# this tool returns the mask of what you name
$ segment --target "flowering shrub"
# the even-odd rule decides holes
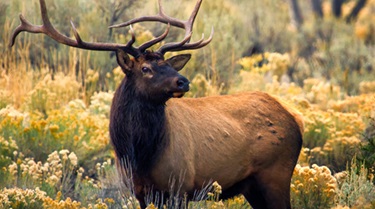
[[[281,78],[281,76],[285,74],[290,64],[290,59],[289,54],[270,53],[266,52],[267,53],[257,54],[250,57],[246,57],[242,58],[239,60],[239,64],[243,67],[244,70],[262,74],[269,72],[273,75],[278,76],[276,77]]]
[[[295,208],[328,208],[334,204],[334,200],[336,193],[337,187],[337,183],[336,179],[332,176],[329,168],[325,166],[318,166],[314,164],[312,167],[307,166],[301,167],[298,163],[294,171],[291,186],[291,193],[292,203]]]
[[[40,209],[43,204],[43,202],[46,197],[46,193],[43,191],[41,191],[38,187],[34,189],[36,190],[29,189],[11,188],[10,189],[4,188],[1,190],[0,197],[0,202],[1,208],[21,208]]]
[[[23,190],[18,188],[6,189],[2,190],[0,194],[0,199],[3,204],[1,208],[20,208],[24,207],[29,208],[60,208],[82,208],[82,201],[90,208],[106,208],[115,202],[109,198],[104,198],[103,202],[97,195],[93,195],[95,190],[101,188],[100,183],[88,177],[83,178],[84,169],[82,167],[78,168],[78,159],[74,152],[67,150],[60,150],[59,152],[55,151],[48,155],[46,162],[36,161],[31,158],[24,158],[22,153],[18,153],[15,151],[14,155],[18,157],[8,166],[7,171],[12,175],[8,179],[9,185],[15,185],[20,187],[35,188]],[[91,193],[84,196],[84,188],[90,189]],[[80,196],[81,202],[73,201],[72,198],[76,199]],[[86,199],[91,199],[91,202],[96,202],[96,204],[87,203]],[[103,167],[108,166],[108,162],[104,162]]]
[[[4,139],[8,141],[15,140],[20,152],[27,156],[31,156],[38,160],[46,159],[48,154],[55,150],[66,149],[72,150],[75,149],[77,154],[81,159],[85,159],[90,153],[94,153],[100,150],[108,150],[109,139],[108,128],[108,119],[99,115],[90,114],[90,111],[85,108],[82,102],[76,100],[69,103],[69,105],[57,110],[50,111],[47,118],[41,115],[33,113],[22,113],[15,110],[11,107],[0,110],[0,115],[1,123],[0,130],[3,134]]]
[[[192,80],[190,85],[191,87],[189,91],[189,92],[186,93],[186,96],[191,97],[201,97],[213,95],[218,95],[221,93],[223,85],[219,88],[213,85],[212,85],[211,81],[206,79],[204,75],[200,74],[197,74]]]
[[[319,104],[319,107],[323,109],[323,110],[326,109],[328,103],[333,100],[337,100],[341,99],[342,95],[340,87],[332,84],[333,83],[326,82],[319,79],[311,78],[304,80],[304,84],[303,88],[305,93],[305,97],[309,100],[308,101],[314,104]]]
[[[61,193],[58,193],[55,199],[50,198],[52,197],[47,196],[46,192],[42,191],[38,187],[34,189],[6,188],[0,190],[0,204],[1,208],[7,209],[14,208],[19,208],[38,209],[45,208],[64,209],[68,208],[75,209],[106,209],[111,205],[113,201],[111,199],[107,199],[103,201],[99,199],[93,204],[89,204],[88,207],[83,207],[80,202],[70,199],[72,198],[61,199]]]
[[[375,81],[372,81],[368,82],[362,82],[359,84],[359,88],[362,95],[363,94],[375,93]]]
[[[314,110],[316,111],[311,111],[305,112],[304,117],[305,126],[304,141],[304,146],[308,148],[313,148],[319,146],[323,146],[328,138],[330,137],[332,132],[334,132],[334,125],[330,117],[331,114],[327,112],[319,110]]]
[[[113,96],[113,93],[111,92],[100,92],[98,93],[94,93],[94,94],[91,98],[90,106],[89,107],[90,113],[97,115],[103,116],[107,118],[109,118],[109,114]]]
[[[331,110],[325,111],[311,107],[308,109],[303,111],[305,122],[304,147],[309,148],[309,153],[308,151],[310,165],[315,164],[326,165],[338,172],[345,169],[347,162],[351,160],[359,149],[361,142],[360,138],[365,129],[365,123],[363,118],[358,115],[358,113],[350,113],[338,112]]]
[[[8,166],[8,170],[12,177],[9,181],[10,184],[30,187],[35,185],[39,186],[43,189],[48,189],[51,193],[50,195],[54,194],[58,191],[63,191],[66,193],[73,189],[69,187],[72,186],[71,182],[74,172],[77,172],[78,176],[82,176],[83,168],[77,169],[78,163],[78,159],[74,152],[70,152],[67,150],[62,150],[58,152],[56,151],[48,155],[48,158],[44,164],[40,161],[36,161],[32,158],[24,158],[24,154],[15,152],[15,160]]]
[[[80,84],[76,81],[74,77],[69,76],[65,76],[61,73],[57,73],[53,81],[50,74],[44,75],[44,78],[38,82],[34,88],[30,91],[26,100],[27,107],[32,111],[39,111],[40,113],[47,114],[48,111],[57,109],[65,105],[70,101],[74,99],[79,97]]]
[[[371,116],[375,116],[375,94],[363,94],[361,95],[346,97],[344,100],[332,101],[328,104],[329,108],[337,112],[350,113],[356,113],[360,115],[362,119],[366,121]]]
[[[238,80],[233,83],[235,83],[231,88],[229,91],[231,93],[235,92],[250,91],[260,91],[265,90],[266,80],[265,82],[264,76],[258,73],[251,72],[244,70],[240,70],[238,77]]]

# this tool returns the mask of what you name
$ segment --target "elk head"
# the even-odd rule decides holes
[[[135,37],[133,30],[130,30],[132,37],[127,44],[92,42],[86,42],[82,40],[71,20],[71,25],[75,39],[70,38],[60,33],[54,28],[49,19],[46,7],[45,0],[40,0],[41,15],[43,21],[43,25],[39,26],[31,24],[20,14],[21,24],[16,28],[11,37],[9,46],[13,46],[17,35],[23,31],[33,33],[43,33],[58,42],[69,46],[88,50],[109,51],[116,51],[117,61],[126,76],[127,82],[131,83],[141,98],[147,99],[153,102],[163,103],[172,97],[182,97],[189,89],[189,80],[178,73],[190,59],[190,54],[177,55],[166,60],[164,58],[165,53],[171,51],[179,51],[197,49],[206,46],[212,39],[213,29],[208,39],[204,41],[204,36],[198,41],[190,43],[193,24],[201,4],[202,0],[198,0],[194,10],[188,20],[180,20],[167,16],[163,11],[160,0],[159,1],[159,14],[152,16],[144,16],[116,25],[110,26],[110,28],[115,28],[128,26],[134,23],[149,21],[155,21],[167,24],[167,29],[163,34],[145,43],[138,47],[134,47]],[[147,50],[152,46],[164,40],[170,30],[170,25],[185,29],[185,36],[182,41],[178,42],[165,44],[155,51]]]
[[[166,60],[159,54],[153,52],[147,51],[137,58],[130,58],[127,54],[120,50],[117,54],[117,61],[125,74],[129,86],[135,87],[132,90],[137,94],[137,98],[158,103],[165,103],[170,97],[182,97],[189,89],[189,83],[188,79],[178,73],[190,59],[190,54],[185,54],[177,55]]]

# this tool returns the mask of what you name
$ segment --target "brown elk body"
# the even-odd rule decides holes
[[[290,208],[290,200],[289,193],[291,177],[302,145],[302,134],[303,122],[299,115],[292,113],[276,99],[264,93],[257,92],[225,96],[216,96],[194,99],[171,99],[157,111],[148,112],[143,109],[141,114],[145,114],[141,121],[129,120],[119,124],[116,120],[122,113],[127,114],[126,110],[121,110],[120,103],[113,103],[111,119],[112,140],[115,140],[115,149],[122,149],[118,152],[127,150],[128,143],[133,143],[145,148],[142,154],[149,153],[154,161],[148,168],[147,172],[138,176],[136,171],[135,175],[138,198],[142,200],[146,194],[144,188],[152,186],[155,190],[169,191],[169,179],[172,174],[176,179],[183,173],[180,192],[192,196],[196,190],[200,188],[211,179],[217,181],[223,188],[222,198],[227,198],[242,193],[254,208]],[[131,126],[131,123],[135,126],[146,126],[161,134],[159,139],[143,138],[137,143],[135,138],[133,142],[121,140],[114,135],[118,134],[123,137],[125,128],[115,128],[119,126]],[[154,146],[147,146],[149,140],[158,142]],[[148,124],[153,118],[159,118],[152,124]],[[114,98],[119,100],[119,94]],[[148,158],[143,160],[150,162]]]
[[[291,177],[299,155],[302,144],[303,121],[300,115],[267,93],[254,92],[223,96],[214,96],[202,98],[173,98],[183,96],[189,89],[189,81],[178,73],[190,59],[190,54],[178,55],[165,60],[163,55],[168,51],[177,51],[202,48],[211,41],[212,33],[208,40],[203,39],[189,44],[193,23],[201,3],[199,0],[190,18],[185,22],[166,16],[161,9],[158,15],[142,17],[116,26],[125,26],[136,22],[149,21],[157,21],[169,24],[166,32],[137,48],[132,46],[135,40],[134,33],[128,44],[102,43],[91,43],[82,41],[73,24],[75,40],[67,37],[58,32],[49,21],[44,0],[40,0],[43,22],[42,26],[31,25],[21,16],[21,24],[12,35],[11,45],[13,45],[16,36],[21,32],[43,33],[61,43],[78,48],[116,52],[118,62],[126,76],[116,91],[112,104],[110,119],[110,136],[116,154],[118,168],[121,173],[125,168],[121,162],[127,161],[133,173],[132,179],[136,196],[142,208],[146,207],[146,197],[149,192],[170,192],[170,178],[176,178],[180,195],[187,194],[188,199],[193,198],[194,192],[212,180],[217,181],[222,187],[221,198],[228,198],[238,194],[243,194],[253,208],[290,208],[290,185]],[[146,49],[162,40],[168,35],[169,25],[184,28],[186,32],[185,37],[181,42],[166,44],[154,52]]]

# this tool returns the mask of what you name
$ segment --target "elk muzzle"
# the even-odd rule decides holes
[[[189,86],[190,83],[188,79],[183,76],[179,75],[175,80],[176,80],[175,82],[177,91],[173,92],[173,94],[172,94],[174,98],[179,98],[183,96],[190,89]]]

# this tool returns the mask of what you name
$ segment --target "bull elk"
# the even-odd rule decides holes
[[[218,182],[222,187],[221,198],[225,199],[242,193],[253,208],[271,208],[275,209],[290,208],[290,185],[292,173],[301,149],[303,126],[302,117],[277,99],[265,93],[255,92],[221,96],[213,96],[202,98],[181,98],[189,89],[189,80],[178,73],[190,59],[190,54],[181,54],[168,59],[164,59],[165,52],[197,49],[206,46],[212,39],[213,31],[208,39],[203,39],[191,43],[192,27],[202,1],[198,1],[189,19],[185,21],[167,16],[163,11],[159,0],[159,14],[152,16],[143,16],[112,27],[123,27],[135,23],[146,21],[154,21],[167,24],[166,32],[138,47],[134,47],[135,37],[133,31],[131,40],[127,44],[88,42],[83,41],[72,23],[72,27],[75,39],[64,36],[54,28],[48,17],[45,1],[40,0],[41,13],[43,25],[39,26],[31,24],[20,14],[21,24],[16,28],[11,38],[10,45],[14,44],[16,36],[21,32],[42,33],[63,44],[83,49],[91,50],[112,51],[116,52],[118,64],[126,75],[115,92],[110,115],[110,136],[118,162],[127,159],[132,170],[135,194],[142,208],[146,207],[145,197],[150,190],[167,193],[169,189],[169,181],[172,176],[179,176],[182,172],[185,176],[180,180],[179,194],[192,198],[195,190],[202,188],[203,183],[213,180]],[[179,42],[166,43],[154,52],[147,49],[162,41],[168,34],[171,25],[185,30],[185,37]],[[124,166],[117,162],[118,171],[123,172]]]

